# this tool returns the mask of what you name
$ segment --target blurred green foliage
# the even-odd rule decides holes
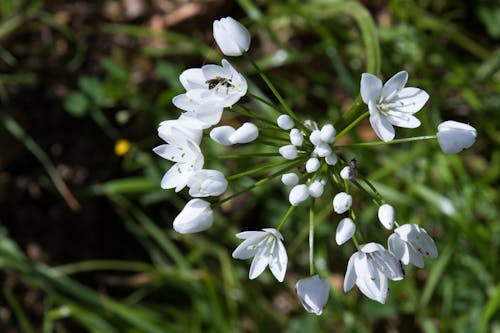
[[[48,109],[39,115],[52,119],[63,129],[67,123],[94,126],[84,137],[75,137],[76,125],[66,129],[67,146],[75,142],[92,142],[98,128],[102,146],[89,148],[102,159],[95,167],[107,171],[83,184],[69,184],[80,201],[105,202],[114,212],[113,217],[147,253],[144,260],[98,257],[76,262],[44,262],[29,258],[8,230],[16,222],[29,229],[29,222],[2,217],[24,209],[22,201],[0,207],[0,267],[4,270],[2,306],[11,316],[0,321],[0,327],[19,327],[20,332],[305,332],[500,332],[500,197],[500,119],[497,115],[500,99],[499,2],[495,1],[438,0],[400,1],[363,1],[368,11],[353,1],[260,1],[240,0],[228,8],[221,6],[187,19],[187,24],[168,26],[157,32],[151,26],[152,13],[131,19],[112,19],[102,14],[102,2],[73,1],[73,5],[55,1],[4,0],[0,2],[0,91],[2,128],[13,122],[26,130],[15,139],[38,159],[50,177],[53,168],[47,158],[44,125],[31,120],[38,103]],[[480,133],[476,145],[459,155],[443,155],[436,144],[405,144],[356,153],[361,172],[369,177],[386,200],[396,205],[398,222],[423,224],[436,241],[441,256],[422,270],[407,269],[405,281],[390,284],[388,303],[382,306],[355,292],[344,294],[340,285],[353,246],[336,247],[333,236],[338,217],[332,215],[329,201],[318,213],[316,264],[322,274],[329,275],[332,287],[329,303],[321,318],[305,313],[296,299],[293,284],[307,273],[307,212],[299,209],[285,229],[286,246],[290,259],[286,283],[280,285],[267,272],[256,280],[248,281],[248,263],[233,260],[229,255],[236,245],[235,232],[277,224],[289,205],[279,185],[267,184],[221,208],[213,228],[201,234],[182,236],[171,230],[171,221],[184,204],[184,198],[157,185],[170,164],[152,155],[151,148],[159,143],[155,131],[159,121],[176,118],[180,112],[171,105],[171,98],[183,91],[177,79],[183,69],[221,60],[210,36],[211,19],[229,15],[240,18],[253,34],[251,52],[298,115],[337,121],[357,95],[360,74],[368,68],[386,78],[404,68],[410,73],[411,85],[430,91],[431,99],[418,115],[423,125],[418,129],[397,130],[400,137],[434,133],[441,120],[454,119],[472,124]],[[376,207],[360,204],[355,208],[363,229],[380,237],[374,240],[383,243],[387,237],[375,223]],[[41,316],[23,302],[19,290],[9,287],[8,279],[40,292]],[[244,60],[232,59],[257,92],[269,95],[256,75]],[[376,24],[380,45],[371,45],[363,24],[371,16]],[[44,172],[34,175],[47,196],[60,199]],[[112,145],[123,137],[132,144],[125,156],[113,156]],[[23,175],[15,161],[2,160],[2,165],[12,177]],[[0,201],[7,201],[13,183],[0,183]],[[213,159],[207,163],[235,174],[234,166]],[[204,149],[215,155],[223,154],[221,147],[203,141]],[[352,136],[364,140],[374,139],[364,126]],[[382,59],[367,58],[367,48],[380,48]],[[235,184],[235,191],[253,183],[250,176]],[[50,217],[40,216],[39,221],[50,234]],[[26,105],[24,96],[41,98]],[[237,116],[229,115],[225,121],[230,124]],[[84,163],[87,155],[72,163]]]

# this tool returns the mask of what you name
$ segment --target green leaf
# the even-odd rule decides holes
[[[79,81],[79,87],[93,102],[99,106],[105,106],[106,102],[106,98],[102,91],[104,91],[103,86],[101,82],[98,78],[89,76],[82,76]]]
[[[84,116],[87,112],[89,106],[89,102],[86,96],[80,92],[73,92],[68,95],[64,101],[64,108],[72,115],[78,117]]]

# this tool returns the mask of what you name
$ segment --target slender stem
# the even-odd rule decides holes
[[[304,125],[300,122],[295,114],[292,110],[287,104],[276,88],[267,76],[260,68],[247,52],[243,53],[250,62],[261,77],[273,94],[278,100],[288,115],[296,122],[297,126],[304,127]]]
[[[276,229],[279,230],[280,230],[287,221],[291,215],[294,210],[295,210],[296,206],[291,205],[287,211],[285,215],[280,223]]]
[[[217,160],[236,159],[240,159],[258,157],[275,156],[279,156],[281,155],[277,152],[268,153],[257,153],[237,154],[232,154],[216,156],[213,160],[219,159]]]
[[[346,145],[339,146],[335,146],[336,149],[345,149],[350,148],[365,147],[369,147],[385,145],[396,144],[406,142],[425,140],[428,140],[437,139],[437,135],[431,135],[427,136],[423,136],[400,139],[397,139],[390,141],[385,142],[383,141],[366,142],[362,143],[357,143]]]
[[[347,122],[348,123],[350,122],[352,118],[354,118],[359,109],[365,104],[363,103],[360,95],[358,95],[356,99],[355,99],[353,103],[349,108],[342,116],[343,121]]]
[[[360,249],[359,243],[355,235],[352,237],[352,239],[357,250],[359,251]]]
[[[259,115],[255,112],[246,107],[247,106],[237,104],[234,108],[230,109],[235,112],[253,119],[256,119],[262,121],[262,122],[278,128],[277,124],[275,122],[271,121],[266,118]]]
[[[247,91],[247,95],[270,107],[274,110],[280,113],[281,113],[281,110],[278,109],[275,104],[255,94],[248,92]]]
[[[353,179],[351,179],[351,181],[356,187],[362,191],[367,195],[371,197],[372,197],[372,199],[377,205],[381,205],[383,203],[382,199],[378,193],[379,192],[375,192],[375,194],[374,194],[370,192],[366,189],[357,181]],[[373,192],[373,189],[372,190]]]
[[[252,169],[248,170],[232,175],[228,177],[227,178],[228,181],[234,180],[242,177],[270,169],[279,166],[289,163],[289,162],[290,161],[286,160],[285,161],[281,161],[265,165]]]
[[[369,111],[368,111],[364,113],[357,118],[347,126],[340,132],[335,136],[335,141],[337,140],[348,132],[354,127],[361,121],[369,115]]]
[[[309,212],[309,264],[310,276],[314,275],[315,271],[314,270],[314,198],[311,203],[310,209]]]

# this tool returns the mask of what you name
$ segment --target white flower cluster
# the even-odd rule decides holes
[[[260,231],[243,231],[235,236],[243,241],[232,253],[233,258],[245,260],[253,257],[248,278],[255,279],[268,267],[278,281],[284,281],[288,262],[288,258],[281,229],[297,206],[309,204],[313,210],[313,202],[327,193],[333,197],[333,211],[342,216],[336,228],[335,241],[340,246],[352,239],[357,250],[348,261],[343,291],[349,291],[356,284],[360,291],[371,299],[384,304],[388,293],[388,280],[398,281],[404,278],[403,264],[424,267],[424,258],[437,258],[438,252],[433,240],[422,228],[414,224],[398,224],[394,208],[383,200],[366,178],[358,171],[355,159],[347,163],[338,151],[359,145],[375,145],[418,140],[437,140],[444,153],[456,153],[472,145],[476,138],[476,131],[472,126],[449,120],[439,125],[437,135],[394,140],[395,127],[416,128],[421,122],[414,116],[430,98],[424,89],[405,87],[409,74],[403,70],[384,83],[377,77],[368,73],[362,74],[359,93],[369,110],[338,133],[332,123],[320,127],[312,120],[300,121],[286,105],[268,79],[264,80],[284,108],[275,108],[280,114],[276,120],[277,126],[270,119],[263,122],[272,126],[265,129],[280,132],[274,144],[278,153],[267,154],[282,161],[268,166],[287,165],[283,170],[264,180],[280,176],[283,185],[291,187],[288,197],[291,206],[277,228],[265,228]],[[204,168],[204,156],[200,147],[204,130],[212,127],[220,122],[225,108],[232,108],[247,92],[247,81],[227,60],[223,59],[221,66],[212,64],[186,70],[179,77],[186,92],[173,98],[173,104],[183,111],[178,119],[161,122],[157,134],[167,143],[154,148],[154,153],[174,163],[161,180],[161,188],[180,191],[187,187],[192,198],[174,220],[173,228],[180,233],[191,233],[205,230],[213,224],[212,203],[199,198],[222,195],[228,187],[228,181],[221,171]],[[388,248],[373,242],[358,244],[357,235],[356,217],[351,186],[360,187],[364,193],[371,193],[359,185],[360,178],[373,190],[372,199],[378,206],[378,219],[384,228],[394,232],[387,238]],[[251,39],[248,30],[229,16],[213,23],[214,38],[222,52],[227,56],[247,55]],[[318,315],[322,313],[328,299],[330,287],[328,279],[314,275],[313,261],[311,260],[311,276],[297,281],[295,287],[300,301],[307,311]],[[209,135],[212,140],[224,146],[249,143],[259,138],[259,128],[251,122],[245,122],[238,128],[224,125],[210,129]],[[368,117],[373,130],[382,141],[338,146],[336,141],[365,117]],[[310,213],[310,251],[313,251],[314,221]],[[255,63],[250,59],[261,76],[265,77]],[[285,132],[287,144],[281,145]],[[303,172],[289,172],[295,167]],[[268,169],[260,166],[259,171]],[[249,190],[261,183],[257,182]],[[220,201],[226,201],[235,195]]]

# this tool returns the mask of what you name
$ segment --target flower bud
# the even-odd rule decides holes
[[[386,229],[390,230],[393,228],[395,221],[395,211],[393,207],[388,204],[384,204],[379,207],[378,212],[378,217],[380,222]]]
[[[338,158],[336,154],[332,152],[332,153],[328,155],[325,157],[325,161],[328,165],[332,166],[336,164],[338,160]]]
[[[338,214],[342,214],[349,210],[352,204],[352,196],[344,192],[341,192],[336,195],[335,196],[333,200],[334,211]]]
[[[316,171],[320,168],[320,162],[317,158],[313,157],[311,158],[309,158],[306,163],[306,169],[307,173],[312,173]]]
[[[292,160],[296,158],[298,154],[296,147],[293,145],[286,145],[279,148],[279,152],[282,156],[284,158],[290,160]]]
[[[336,132],[334,127],[331,124],[327,124],[323,126],[321,130],[321,140],[326,143],[333,143],[333,140],[334,142]]]
[[[344,244],[346,242],[350,239],[351,239],[354,234],[356,230],[356,226],[351,218],[343,218],[339,223],[336,230],[336,234],[335,239],[337,244],[340,245]]]
[[[315,198],[316,198],[320,197],[323,193],[324,189],[324,185],[322,181],[320,180],[314,180],[308,187],[309,195]]]
[[[248,143],[253,141],[257,138],[259,133],[258,130],[257,126],[252,123],[248,122],[246,122],[234,132],[228,138],[231,143],[236,144],[243,144]]]
[[[233,144],[229,139],[231,135],[235,132],[234,128],[230,126],[221,126],[213,128],[210,132],[210,137],[216,142],[222,145],[228,146]]]
[[[317,315],[321,315],[324,308],[327,302],[329,294],[330,287],[327,278],[321,278],[317,275],[314,276],[297,281],[295,288],[300,301],[303,306],[309,313],[313,313]]]
[[[226,191],[228,183],[222,172],[216,170],[204,169],[200,169],[202,170],[195,171],[189,179],[186,185],[190,188],[189,195],[193,197],[201,197],[216,196],[220,195]]]
[[[290,131],[290,139],[291,143],[295,146],[301,146],[303,142],[303,136],[298,129],[294,128]]]
[[[299,179],[297,174],[293,173],[285,173],[287,174],[283,174],[281,178],[282,183],[289,186],[293,186],[297,184]]]
[[[331,154],[332,152],[331,148],[329,145],[329,144],[322,142],[315,147],[314,152],[315,153],[320,157],[325,157]]]
[[[309,138],[310,142],[315,146],[319,145],[322,141],[321,140],[321,131],[319,130],[313,130]]]
[[[285,130],[289,130],[293,128],[294,124],[294,123],[293,119],[289,116],[285,114],[281,114],[277,119],[277,123],[279,127]]]
[[[215,40],[224,55],[231,56],[238,56],[242,55],[243,51],[248,51],[251,39],[247,29],[237,21],[230,17],[218,19],[213,22],[213,32]]]
[[[454,121],[445,121],[438,126],[438,131],[437,135],[438,141],[442,151],[446,154],[451,154],[458,153],[467,148],[471,147],[474,143],[476,139],[477,133],[476,129],[470,125]]]
[[[351,168],[349,167],[351,166],[345,166],[340,172],[341,179],[342,178],[346,180],[352,179],[354,177],[354,173],[353,173]]]
[[[185,206],[182,211],[178,214],[173,223],[173,228],[178,232],[183,234],[199,232],[208,229],[212,225],[213,221],[213,213],[210,207],[210,203],[201,199],[191,199]]]
[[[289,200],[291,204],[291,205],[296,206],[307,199],[309,196],[308,187],[304,184],[298,184],[300,185],[295,185],[292,189],[289,194]]]

